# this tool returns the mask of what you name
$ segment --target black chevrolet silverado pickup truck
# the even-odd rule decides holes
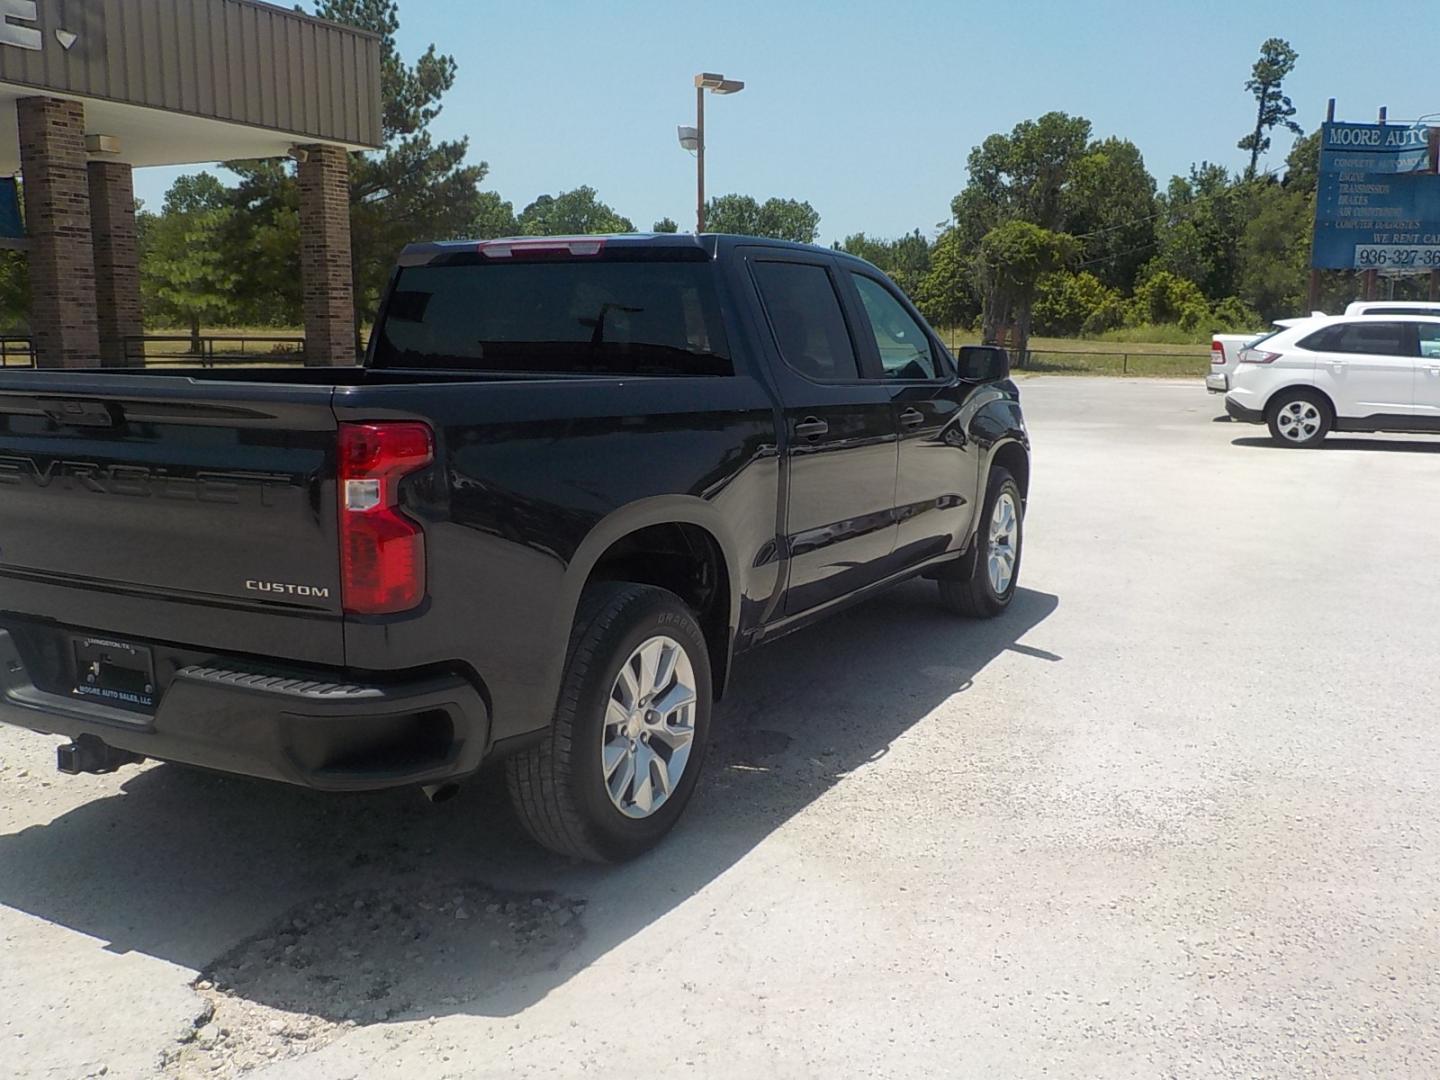
[[[741,237],[680,235],[532,239],[416,245],[404,251],[379,315],[365,364],[356,368],[0,371],[0,720],[72,740],[58,750],[64,772],[107,772],[144,757],[337,791],[416,785],[440,797],[487,762],[501,760],[519,817],[539,843],[597,861],[625,859],[657,843],[680,815],[701,772],[711,713],[739,653],[919,574],[938,579],[942,602],[971,617],[1000,615],[1016,593],[1030,466],[1028,439],[1004,350],[980,347],[950,353],[900,292],[871,265],[832,250]]]

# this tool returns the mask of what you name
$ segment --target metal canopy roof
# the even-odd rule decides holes
[[[352,149],[374,148],[382,143],[380,42],[376,36],[252,0],[0,0],[0,103],[39,94],[85,101],[88,133],[118,136],[122,148],[113,158],[139,166],[188,164],[248,157],[281,156],[295,143],[330,143]],[[0,172],[18,169],[18,150],[13,107],[0,109]]]

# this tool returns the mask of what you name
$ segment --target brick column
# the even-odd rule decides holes
[[[299,165],[301,260],[307,365],[348,365],[357,362],[350,220],[348,153],[341,148],[312,144],[304,148],[309,157]]]
[[[84,137],[84,107],[80,103],[32,96],[18,100],[17,109],[27,228],[30,237],[31,323],[38,364],[43,367],[90,367],[99,362],[99,340],[95,298],[96,284]]]
[[[89,161],[88,171],[96,284],[96,298],[101,358],[106,367],[127,365],[125,339],[143,334],[139,265],[132,169],[129,164],[111,161]]]

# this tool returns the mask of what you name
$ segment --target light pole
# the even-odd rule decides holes
[[[696,124],[694,128],[682,127],[678,128],[681,147],[695,153],[697,162],[697,234],[705,232],[705,142],[704,97],[707,91],[717,94],[726,95],[736,93],[744,89],[745,82],[727,79],[722,75],[711,73],[700,73],[693,78],[696,91]]]

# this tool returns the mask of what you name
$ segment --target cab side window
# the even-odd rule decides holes
[[[758,261],[753,264],[753,273],[782,358],[787,365],[802,375],[817,381],[842,381],[860,379],[859,364],[839,300],[827,269],[820,265],[774,261]]]
[[[876,341],[885,376],[897,380],[932,380],[941,377],[941,370],[928,335],[921,326],[885,287],[870,277],[852,272],[852,279],[858,292]]]

